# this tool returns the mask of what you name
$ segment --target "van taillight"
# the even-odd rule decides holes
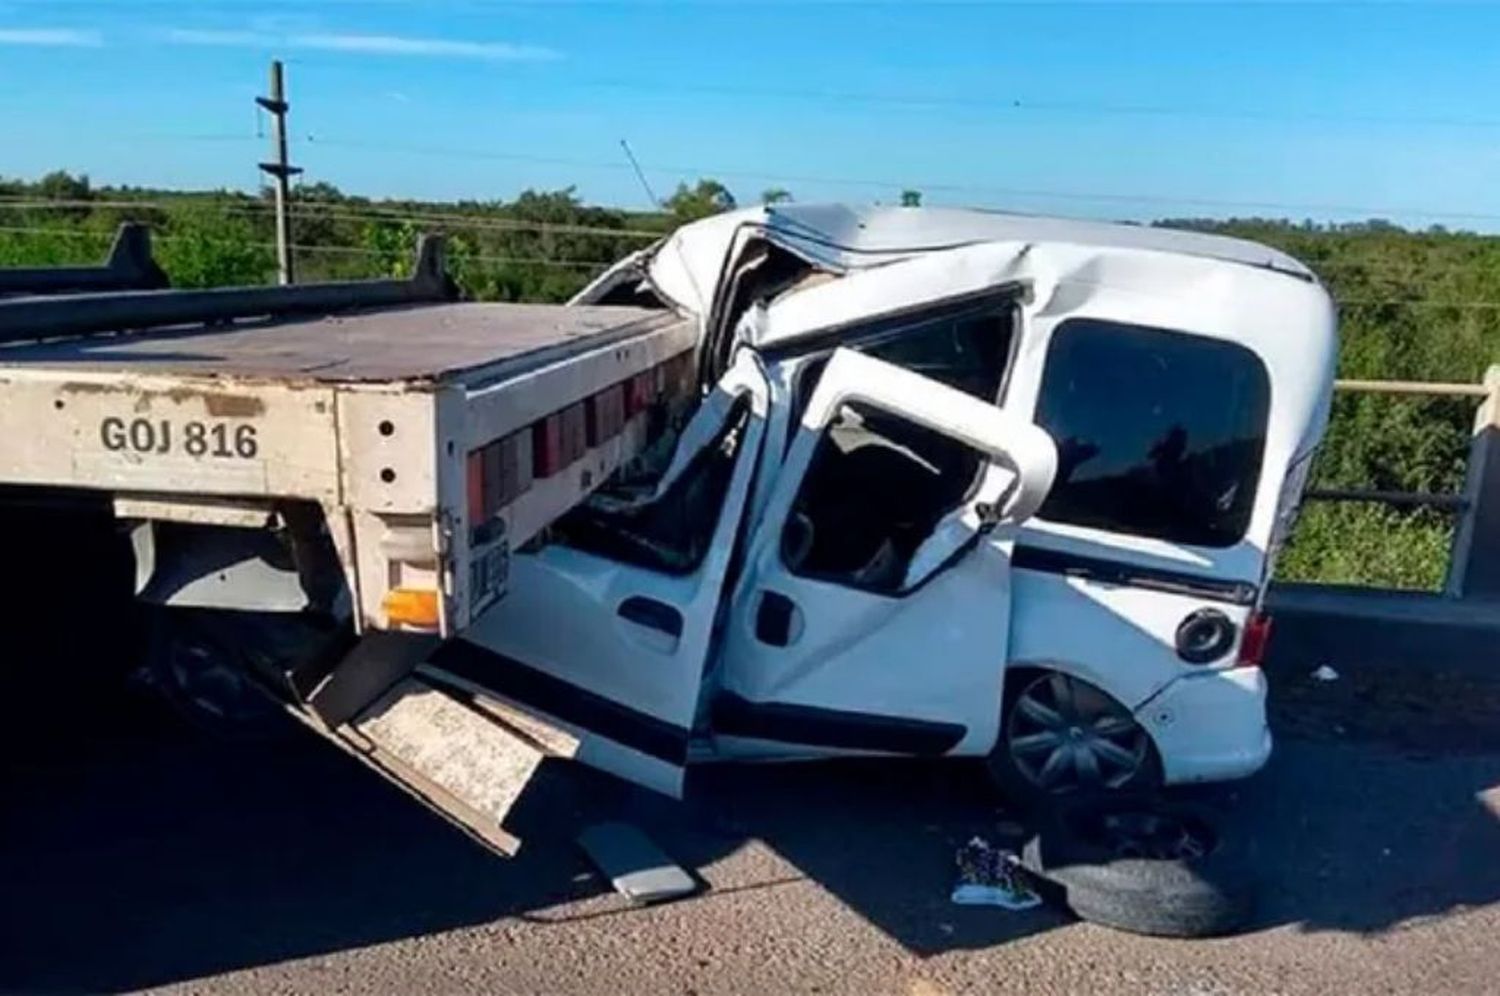
[[[1271,632],[1272,618],[1264,613],[1255,613],[1244,625],[1237,663],[1242,666],[1261,667]]]

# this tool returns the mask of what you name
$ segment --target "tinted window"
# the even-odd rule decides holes
[[[1008,358],[1012,328],[1012,314],[1007,311],[965,316],[901,331],[866,343],[854,343],[854,348],[871,356],[907,369],[986,400],[997,398]]]
[[[847,347],[912,371],[985,400],[994,401],[998,396],[1009,361],[1014,325],[1013,311],[1007,310],[958,315],[845,342]],[[810,364],[798,378],[793,414],[800,418],[827,362],[823,359]]]
[[[1241,539],[1248,525],[1260,472],[1269,404],[1269,378],[1259,358],[1241,345],[1177,332],[1079,318],[1061,324],[1050,343],[1036,420],[1053,435],[1059,450],[1058,480],[1038,515],[1050,520],[1204,546],[1229,546]]]

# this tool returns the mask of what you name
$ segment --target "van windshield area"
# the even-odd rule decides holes
[[[1047,520],[1207,547],[1227,547],[1241,540],[1248,526],[1260,475],[1270,399],[1269,376],[1256,354],[1235,343],[1175,331],[1088,319],[1073,319],[1056,328],[1049,346],[1035,421],[1052,434],[1060,452],[1056,483],[1038,514]]]

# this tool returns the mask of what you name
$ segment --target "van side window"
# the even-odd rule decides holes
[[[1035,421],[1052,435],[1060,453],[1057,479],[1038,516],[1047,520],[1201,546],[1224,547],[1239,542],[1248,526],[1260,476],[1271,392],[1266,367],[1253,352],[1239,344],[1181,332],[1089,319],[1072,319],[1055,329],[1047,354]]]
[[[979,453],[956,440],[881,411],[849,405],[827,429],[806,472],[782,536],[783,560],[793,572],[878,591],[897,592],[912,556],[945,514],[958,507],[975,485],[982,464]],[[855,349],[987,400],[997,399],[1011,354],[1014,314],[1008,309],[943,318],[845,344]],[[826,361],[816,361],[804,369],[795,389],[794,420],[799,419]]]
[[[979,456],[972,448],[923,426],[866,406],[850,405],[841,410],[820,439],[784,527],[781,540],[783,560],[792,572],[877,591],[899,591],[913,555],[944,515],[963,501],[979,471]]]
[[[1009,364],[1015,324],[1015,314],[1009,307],[925,322],[864,338],[853,338],[842,345],[912,371],[985,400],[997,400]],[[800,376],[796,387],[793,416],[799,419],[827,361],[820,360],[809,364]]]

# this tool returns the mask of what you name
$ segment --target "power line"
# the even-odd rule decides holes
[[[997,111],[1005,115],[1054,113],[1085,116],[1174,117],[1324,124],[1358,124],[1397,127],[1430,127],[1472,129],[1500,129],[1500,119],[1456,116],[1293,113],[1247,108],[1212,108],[1187,105],[1137,105],[1082,101],[1033,100],[1021,97],[974,97],[912,93],[905,94],[846,90],[806,90],[757,87],[735,87],[710,84],[654,85],[618,79],[568,81],[560,85],[676,95],[703,95],[742,98],[851,103],[904,107],[912,109],[953,108]]]
[[[1292,111],[1278,109],[1163,103],[1130,104],[1101,100],[1067,100],[1033,99],[1023,94],[956,95],[951,93],[878,91],[847,88],[822,89],[732,85],[709,82],[657,81],[641,78],[597,77],[549,80],[547,86],[565,89],[599,89],[673,96],[712,96],[745,99],[886,106],[928,111],[943,108],[999,112],[998,117],[1053,114],[1073,116],[1215,119],[1320,124],[1353,124],[1398,127],[1427,127],[1461,129],[1500,129],[1500,118],[1475,116],[1416,114],[1404,115]],[[299,64],[320,72],[331,69],[342,74],[348,66],[324,60],[298,60]]]
[[[460,257],[464,261],[486,262],[502,264],[532,265],[579,269],[601,269],[612,265],[617,261],[582,260],[562,258],[497,256],[482,254],[466,254]],[[294,244],[293,248],[300,252],[306,252],[388,257],[393,254],[385,251],[363,248],[305,244]],[[273,243],[248,243],[257,246],[271,246]]]
[[[294,202],[290,213],[306,217],[325,217],[349,220],[374,220],[448,223],[456,227],[499,230],[534,231],[546,234],[574,234],[636,239],[660,239],[667,233],[663,231],[530,221],[523,219],[491,218],[470,215],[347,204],[326,204],[315,202]],[[0,209],[31,210],[65,210],[83,208],[168,211],[182,206],[205,206],[205,200],[188,197],[176,203],[140,200],[27,200],[0,196]],[[216,203],[208,200],[207,205],[228,212],[258,215],[273,212],[272,205],[253,203]]]
[[[465,254],[458,258],[469,261],[505,264],[532,265],[584,269],[601,269],[614,264],[617,260],[586,260],[563,258],[502,256],[482,254]],[[41,228],[18,226],[0,226],[0,233],[43,235],[88,239],[105,242],[114,237],[108,233],[51,228]],[[388,258],[398,254],[388,251],[368,248],[295,243],[290,246],[295,251]],[[245,246],[256,248],[275,249],[278,243],[266,241],[247,241],[216,239],[197,239],[190,236],[156,235],[155,240],[168,244],[189,241],[200,241],[220,245]]]

